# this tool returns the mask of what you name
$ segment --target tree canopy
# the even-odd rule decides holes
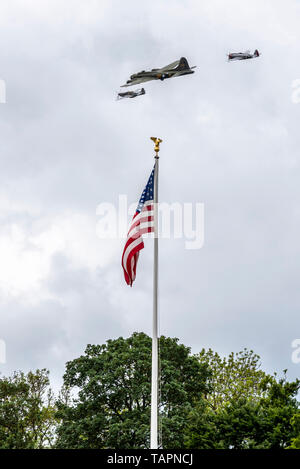
[[[54,397],[49,385],[49,372],[45,369],[34,372],[30,372],[26,375],[21,372],[16,372],[9,378],[0,378],[0,449],[38,449],[47,447],[51,448],[54,444],[55,429],[56,423],[55,415],[56,411],[54,404]]]
[[[151,391],[151,338],[142,333],[134,333],[131,337],[109,340],[103,345],[88,345],[83,355],[67,363],[63,386],[56,400],[49,385],[49,371],[39,370],[25,374],[19,371],[7,378],[0,378],[0,449],[36,449],[40,448],[93,449],[144,449],[149,447]],[[193,356],[189,347],[179,343],[178,339],[162,336],[159,341],[160,355],[159,378],[159,426],[160,444],[167,449],[300,449],[300,412],[297,397],[299,390],[299,381],[289,382],[285,373],[280,377],[266,373],[261,369],[260,356],[246,349],[223,358],[209,348]]]
[[[299,381],[291,382],[287,381],[285,374],[283,378],[277,379],[276,375],[270,376],[260,369],[260,357],[251,350],[245,349],[238,353],[232,353],[227,357],[221,357],[211,349],[207,351],[203,350],[197,356],[200,362],[208,364],[211,371],[210,382],[210,392],[206,395],[204,400],[199,401],[190,413],[185,431],[185,444],[187,448],[212,449],[284,449],[298,444],[299,426],[297,419],[299,404],[296,398],[299,388]]]
[[[215,411],[206,403],[201,402],[193,409],[189,416],[188,423],[185,430],[185,447],[193,449],[285,449],[289,447],[296,447],[300,432],[299,423],[294,422],[297,415],[298,404],[295,398],[299,388],[298,382],[288,383],[283,379],[278,381],[274,379],[267,384],[268,389],[264,397],[257,399],[248,399],[242,395],[238,398],[227,401]]]
[[[58,401],[59,413],[62,422],[58,430],[58,447],[69,448],[149,448],[150,397],[151,393],[151,339],[143,333],[134,333],[129,339],[108,340],[104,345],[88,345],[84,355],[67,364],[64,383],[72,392],[75,388],[79,391],[70,406]],[[161,364],[160,369],[160,413],[162,425],[163,445],[167,447],[178,448],[183,446],[182,428],[194,402],[198,401],[207,390],[208,365],[200,363],[190,352],[189,348],[179,344],[177,339],[160,337]]]

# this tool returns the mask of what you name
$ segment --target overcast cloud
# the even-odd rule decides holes
[[[119,194],[127,194],[129,203],[137,201],[149,176],[153,163],[152,135],[161,137],[160,201],[202,203],[205,207],[205,243],[201,250],[186,250],[184,240],[161,240],[160,247],[160,328],[162,334],[178,338],[194,352],[210,347],[223,355],[249,347],[261,355],[263,368],[271,372],[288,368],[289,379],[299,377],[300,364],[292,363],[292,341],[300,337],[299,313],[300,219],[299,123],[300,105],[292,100],[294,80],[300,79],[300,2],[296,0],[202,0],[154,0],[147,2],[113,0],[2,0],[0,8],[0,78],[6,82],[6,104],[0,104],[1,165],[0,182],[0,337],[7,344],[7,363],[0,366],[1,374],[44,367],[50,369],[54,385],[60,385],[65,362],[81,355],[87,343],[100,343],[141,330],[151,335],[152,305],[152,242],[147,240],[139,262],[137,279],[132,290],[125,284],[120,263],[124,239],[103,240],[96,236],[97,206],[102,202],[118,203]],[[146,84],[147,95],[133,100],[116,101],[116,92],[132,73],[165,65],[186,55],[190,65],[197,65],[195,75]],[[225,59],[228,52],[257,48],[263,53],[258,60],[230,63]]]

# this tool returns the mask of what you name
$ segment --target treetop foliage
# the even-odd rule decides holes
[[[128,338],[112,339],[101,345],[88,345],[82,355],[66,364],[63,387],[55,399],[50,387],[48,370],[39,370],[25,374],[19,371],[7,378],[0,378],[0,448],[16,448],[35,449],[40,448],[93,449],[141,449],[149,447],[149,437],[151,394],[151,357],[152,339],[143,333],[135,333]],[[160,357],[159,370],[159,432],[161,446],[166,449],[230,449],[300,449],[300,415],[298,399],[299,381],[289,382],[285,372],[282,378],[265,373],[261,368],[260,357],[251,350],[245,350],[222,357],[211,349],[193,355],[189,347],[179,343],[178,339],[161,336],[159,340]]]

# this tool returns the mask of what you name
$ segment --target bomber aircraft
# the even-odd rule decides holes
[[[195,66],[191,67],[189,65],[186,58],[182,57],[181,59],[174,62],[162,68],[158,69],[153,69],[150,71],[142,71],[138,73],[131,75],[130,79],[121,87],[126,87],[145,82],[152,80],[160,80],[162,81],[169,78],[186,75],[194,73]]]
[[[255,51],[252,55],[249,51],[237,53],[232,53],[228,54],[228,61],[244,60],[256,58],[260,56],[260,54],[258,50],[255,50]]]

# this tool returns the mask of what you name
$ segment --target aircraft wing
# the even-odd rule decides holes
[[[167,71],[167,70],[176,68],[179,64],[180,61],[178,60],[158,70],[158,72],[162,72]]]
[[[131,86],[142,83],[153,80],[155,78],[151,77],[142,77],[140,78],[136,78],[132,80],[129,81],[131,82],[124,84],[126,85],[121,85],[121,87],[126,87]]]

